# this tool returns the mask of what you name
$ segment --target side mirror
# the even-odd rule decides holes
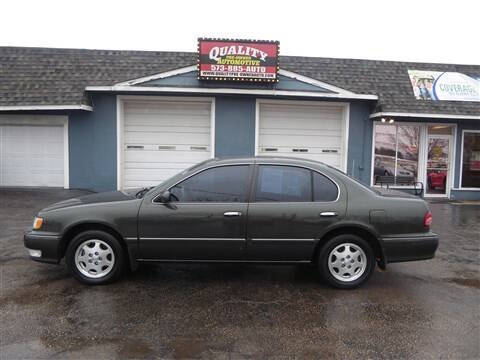
[[[171,198],[171,194],[170,191],[166,190],[160,195],[159,199],[162,203],[166,203],[170,202]]]

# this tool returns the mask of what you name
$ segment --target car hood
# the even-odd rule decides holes
[[[122,201],[136,199],[135,194],[139,192],[141,188],[136,189],[131,189],[120,191],[116,191],[97,193],[82,196],[66,200],[52,204],[42,210],[42,212],[45,212],[69,207],[82,205],[112,202]]]

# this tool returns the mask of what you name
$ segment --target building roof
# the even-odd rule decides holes
[[[83,105],[89,105],[88,97],[85,91],[86,86],[111,86],[117,83],[196,64],[197,54],[190,52],[135,51],[13,47],[0,47],[0,106]],[[407,70],[420,70],[460,72],[475,78],[480,77],[480,65],[462,65],[347,59],[289,56],[280,56],[280,68],[358,93],[375,95],[379,97],[375,112],[391,112],[480,116],[480,102],[440,101],[422,101],[414,98]]]

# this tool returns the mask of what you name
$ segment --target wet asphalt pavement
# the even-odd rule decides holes
[[[183,265],[144,266],[137,272],[112,285],[92,287],[81,285],[68,275],[64,266],[41,264],[29,260],[23,247],[22,234],[30,226],[36,211],[50,203],[86,193],[79,191],[53,190],[4,190],[0,194],[0,359],[51,358],[55,359],[160,358],[223,358],[227,359],[304,358],[371,358],[472,359],[480,357],[480,205],[465,205],[442,203],[431,204],[434,219],[433,230],[440,234],[441,243],[435,260],[389,265],[386,272],[377,269],[367,285],[352,291],[334,290],[322,282],[309,266]]]

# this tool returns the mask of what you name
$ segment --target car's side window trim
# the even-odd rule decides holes
[[[336,181],[329,176],[322,172],[316,169],[307,166],[299,165],[289,165],[291,164],[268,162],[270,163],[255,163],[255,168],[251,185],[251,191],[250,196],[248,200],[251,203],[255,203],[259,204],[263,203],[267,204],[278,203],[307,203],[307,201],[297,202],[259,202],[255,201],[256,193],[256,187],[258,179],[259,166],[284,166],[302,168],[310,171],[311,175],[311,193],[312,191],[311,203],[333,203],[339,201],[341,192],[340,187]],[[326,177],[328,179],[333,182],[337,188],[337,196],[335,200],[331,201],[314,201],[313,172],[315,172]]]
[[[190,178],[199,174],[205,171],[216,168],[238,166],[247,166],[248,168],[247,182],[248,182],[246,191],[242,201],[238,202],[175,202],[175,204],[203,204],[203,205],[211,203],[216,204],[236,204],[247,203],[249,199],[248,196],[250,190],[251,182],[251,178],[253,170],[253,165],[255,164],[249,163],[239,163],[237,164],[229,164],[215,165],[205,168],[199,170],[181,179],[167,188],[166,190],[170,191],[174,187]],[[163,194],[159,192],[150,202],[155,205],[163,205],[164,203],[156,200]]]

